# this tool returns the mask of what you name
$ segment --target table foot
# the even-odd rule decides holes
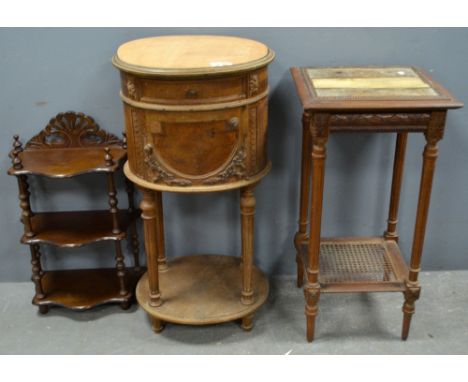
[[[306,286],[304,292],[306,300],[305,312],[306,316],[306,337],[308,342],[312,342],[314,338],[315,328],[315,323],[318,310],[318,303],[320,295],[320,287]]]
[[[406,340],[408,337],[410,326],[411,320],[413,315],[415,311],[415,303],[417,299],[419,299],[421,289],[418,284],[414,285],[408,284],[407,283],[405,293],[404,291],[405,301],[402,310],[404,315],[403,319],[402,332],[401,336],[402,340]]]

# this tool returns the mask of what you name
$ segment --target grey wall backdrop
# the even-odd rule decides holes
[[[170,34],[213,34],[236,35],[260,40],[276,51],[277,57],[270,67],[270,102],[269,153],[274,168],[257,189],[255,262],[270,275],[292,275],[295,271],[293,239],[297,219],[300,160],[301,110],[289,72],[290,66],[357,65],[412,65],[424,67],[462,101],[468,102],[468,83],[466,72],[468,65],[468,29],[383,29],[193,28],[93,29],[0,29],[0,117],[2,133],[0,144],[1,162],[0,177],[1,197],[0,236],[0,281],[24,281],[30,278],[29,248],[18,243],[22,232],[15,179],[6,175],[10,162],[8,156],[12,134],[19,133],[24,142],[45,126],[50,118],[61,111],[74,110],[92,115],[103,128],[118,134],[123,130],[123,113],[118,95],[120,78],[109,60],[122,42],[146,36]],[[391,134],[360,135],[335,135],[330,138],[325,189],[323,235],[370,235],[383,233],[387,214],[395,136]],[[423,269],[468,269],[468,250],[466,245],[468,232],[468,108],[449,113],[446,136],[440,145],[440,157],[435,179],[423,260]],[[171,257],[193,253],[220,253],[234,255],[240,254],[239,199],[237,192],[190,196],[164,194],[167,255]],[[98,208],[107,208],[105,179],[90,175],[66,181],[33,179],[32,206],[37,210]],[[420,135],[410,135],[401,204],[400,223],[401,245],[407,257],[410,252],[424,138]],[[103,243],[77,250],[58,251],[50,247],[44,249],[45,268],[70,267],[89,267],[113,264],[112,244]],[[120,178],[120,206],[126,205]]]

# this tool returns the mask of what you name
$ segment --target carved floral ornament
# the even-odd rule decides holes
[[[134,82],[130,79],[128,79],[126,84],[127,90],[128,95],[132,98],[136,98],[136,88]]]
[[[378,113],[380,114],[373,113],[365,114],[359,113],[355,114],[349,113],[351,114],[335,114],[330,117],[330,125],[364,125],[387,124],[404,124],[402,123],[412,124],[428,122],[430,118],[430,113]]]
[[[116,136],[101,129],[93,118],[82,113],[69,112],[60,113],[50,120],[47,126],[38,134],[32,138],[26,143],[25,148],[30,149],[47,149],[60,148],[83,147],[103,147],[115,145],[122,146],[122,141]]]
[[[259,79],[257,74],[251,74],[249,78],[249,93],[251,96],[256,94],[257,92],[258,94],[259,86]]]
[[[163,167],[154,154],[154,148],[152,144],[146,144],[144,147],[144,162],[149,166],[153,173],[152,181],[155,183],[162,182],[172,186],[178,186],[185,187],[190,186],[193,184],[192,180],[180,178]],[[244,162],[246,155],[244,147],[240,146],[227,167],[217,174],[202,181],[203,184],[208,185],[223,183],[232,178],[241,179],[248,179]]]

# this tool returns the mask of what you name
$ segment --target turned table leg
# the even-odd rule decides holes
[[[302,123],[303,123],[302,142],[301,176],[300,187],[300,202],[299,211],[298,230],[295,235],[294,239],[294,243],[296,251],[297,277],[297,287],[302,287],[304,278],[304,267],[301,248],[301,244],[303,243],[307,236],[308,211],[309,207],[308,201],[310,192],[310,173],[311,169],[310,152],[311,148],[310,121],[310,116],[304,113]]]
[[[145,249],[147,261],[148,276],[150,299],[149,305],[155,307],[162,305],[162,302],[159,287],[158,264],[157,241],[156,243],[157,216],[156,209],[155,192],[144,188],[140,188],[143,196],[140,206],[142,213],[142,218],[144,226],[144,233]]]
[[[398,212],[401,188],[403,176],[403,171],[408,132],[397,133],[397,137],[395,149],[393,173],[392,181],[390,202],[387,229],[384,234],[385,239],[398,241],[398,235],[396,230],[398,219]]]
[[[446,111],[440,112],[433,112],[425,135],[426,139],[426,143],[423,154],[423,162],[416,218],[411,256],[408,279],[406,282],[406,289],[404,293],[405,301],[403,307],[403,312],[402,339],[406,340],[408,336],[412,316],[415,311],[415,301],[419,298],[421,289],[418,280],[426,226],[429,208],[433,178],[438,151],[437,142],[442,139],[445,123]]]
[[[306,302],[305,311],[307,323],[307,339],[310,343],[314,339],[315,323],[318,307],[317,307],[320,295],[320,285],[318,280],[321,230],[321,225],[324,183],[326,152],[326,144],[328,136],[328,120],[327,115],[319,115],[314,115],[314,120],[311,126],[312,140],[312,151],[311,155],[312,173],[312,184],[310,216],[309,239],[307,265],[306,269],[307,279],[304,291]]]

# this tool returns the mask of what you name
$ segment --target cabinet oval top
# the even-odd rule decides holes
[[[274,59],[274,52],[264,44],[257,41],[243,38],[228,36],[196,35],[187,35],[185,36],[163,36],[146,38],[130,41],[121,45],[112,60],[113,64],[122,71],[145,75],[200,75],[205,74],[235,72],[252,69],[266,65]]]

